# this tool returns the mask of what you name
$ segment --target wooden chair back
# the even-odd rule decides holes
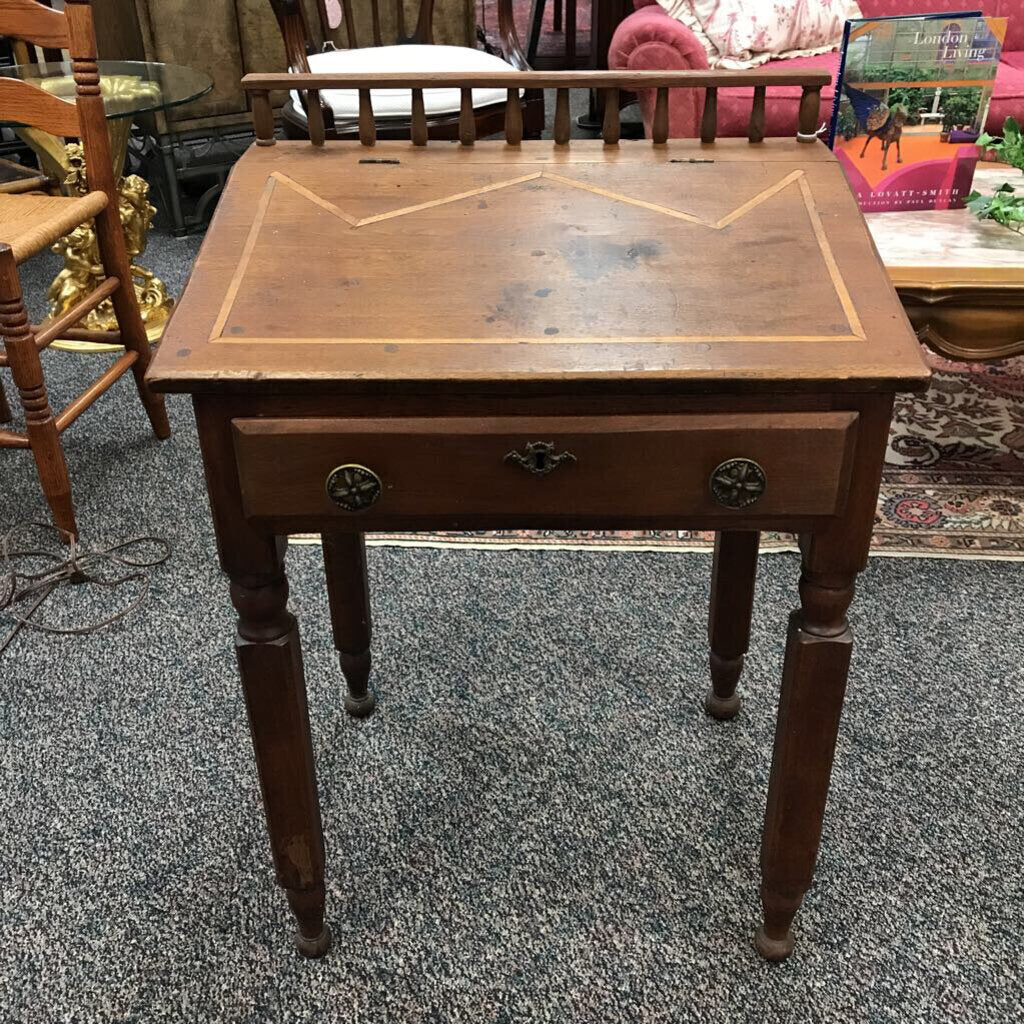
[[[23,39],[13,39],[12,44],[12,52],[15,63],[21,65],[45,62],[58,63],[63,60],[63,54],[61,49],[50,46],[42,46],[31,43]],[[53,4],[52,0],[39,0],[44,6],[52,8]]]
[[[372,32],[370,36],[360,35],[356,22],[353,0],[315,0],[321,33],[327,41],[338,26],[333,22],[332,15],[336,9],[341,12],[349,49],[356,49],[365,46],[379,46],[395,44],[434,44],[433,25],[434,0],[420,0],[418,12],[412,35],[408,34],[404,0],[356,0],[370,5]],[[284,39],[289,67],[297,71],[308,71],[304,56],[314,49],[308,22],[301,0],[270,0]],[[386,35],[383,27],[388,19],[384,3],[394,12],[394,36]]]
[[[89,189],[106,191],[116,210],[117,206],[109,137],[99,79],[96,41],[90,0],[65,0],[65,11],[57,11],[34,0],[0,0],[0,35],[50,50],[67,50],[71,61],[76,94],[75,103],[70,103],[26,82],[8,78],[0,78],[0,105],[5,119],[58,136],[79,138],[83,146]]]

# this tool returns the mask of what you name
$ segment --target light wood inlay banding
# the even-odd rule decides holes
[[[353,230],[418,212],[462,201],[514,186],[543,179],[715,231],[723,230],[792,184],[798,183],[802,201],[808,212],[811,228],[850,329],[849,335],[817,333],[706,335],[689,334],[619,338],[620,343],[778,342],[830,342],[864,340],[863,329],[828,241],[803,170],[794,170],[713,223],[690,213],[642,200],[547,170],[542,170],[363,218],[357,218],[278,170],[269,175],[239,262],[210,337],[211,341],[240,344],[266,343],[319,344],[329,340],[333,343],[375,345],[382,341],[379,337],[324,338],[320,337],[224,337],[223,333],[253,251],[276,183],[280,183],[346,223]],[[474,344],[547,344],[572,345],[601,343],[601,339],[589,336],[517,337],[427,337],[388,338],[389,343],[429,345]]]
[[[864,330],[854,304],[836,261],[816,207],[810,187],[805,177],[801,175],[799,183],[814,233],[834,287],[848,321],[852,333],[862,341],[865,337]]]

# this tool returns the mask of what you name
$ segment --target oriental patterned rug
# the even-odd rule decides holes
[[[886,465],[879,499],[873,545],[877,555],[998,559],[1024,559],[1024,357],[983,364],[953,363],[926,350],[926,356],[935,371],[929,392],[898,397]],[[537,547],[649,550],[707,551],[713,543],[713,534],[686,531],[574,532],[558,531],[497,532],[370,535],[370,544],[424,546],[470,546],[480,548]],[[796,550],[793,536],[769,533],[763,537],[762,550]]]

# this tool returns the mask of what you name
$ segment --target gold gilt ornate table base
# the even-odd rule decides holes
[[[142,317],[151,341],[160,338],[174,304],[164,283],[135,260],[145,250],[150,224],[157,209],[148,201],[149,185],[140,175],[119,176],[119,213],[124,227],[127,251]],[[63,258],[64,266],[48,289],[49,315],[61,315],[95,289],[104,277],[94,229],[91,222],[77,228],[54,245],[51,250]],[[42,169],[61,184],[65,194],[84,194],[87,190],[83,150],[79,143],[65,144],[61,139],[33,128],[22,128],[18,132],[39,156]],[[108,120],[115,174],[123,171],[131,128],[131,117]],[[109,298],[78,322],[77,327],[95,331],[116,330],[118,325]],[[124,90],[153,89],[156,85],[127,76],[113,76],[104,79],[105,93],[118,87],[123,92],[105,97],[109,104],[128,94]],[[121,346],[109,343],[65,340],[54,342],[52,347],[80,351],[104,352],[121,350]]]

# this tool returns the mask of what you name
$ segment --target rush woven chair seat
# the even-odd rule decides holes
[[[25,432],[0,429],[0,448],[30,449],[36,461],[42,488],[57,527],[70,536],[78,536],[69,477],[59,435],[130,369],[134,375],[138,391],[156,436],[163,440],[171,434],[162,397],[151,393],[143,378],[152,357],[133,286],[119,214],[109,142],[99,82],[95,36],[89,0],[68,0],[62,13],[31,0],[5,0],[0,6],[0,35],[14,36],[40,46],[67,49],[71,57],[77,98],[74,105],[21,81],[0,78],[0,117],[59,136],[80,138],[83,146],[90,192],[80,197],[0,193],[0,335],[3,341],[0,366],[10,369],[25,415]],[[100,259],[106,277],[91,294],[63,314],[35,327],[27,319],[17,266],[89,220],[94,220]],[[123,343],[125,351],[94,383],[56,415],[50,407],[39,352],[57,339],[87,336],[91,339]],[[109,299],[113,306],[119,330],[112,332],[81,331],[74,326],[87,313]],[[0,382],[0,422],[10,422],[13,418]]]
[[[75,228],[96,216],[109,203],[106,193],[97,190],[80,197],[68,197],[30,194],[22,195],[0,195],[0,234],[4,243],[10,247],[15,263],[19,264],[52,244]]]

